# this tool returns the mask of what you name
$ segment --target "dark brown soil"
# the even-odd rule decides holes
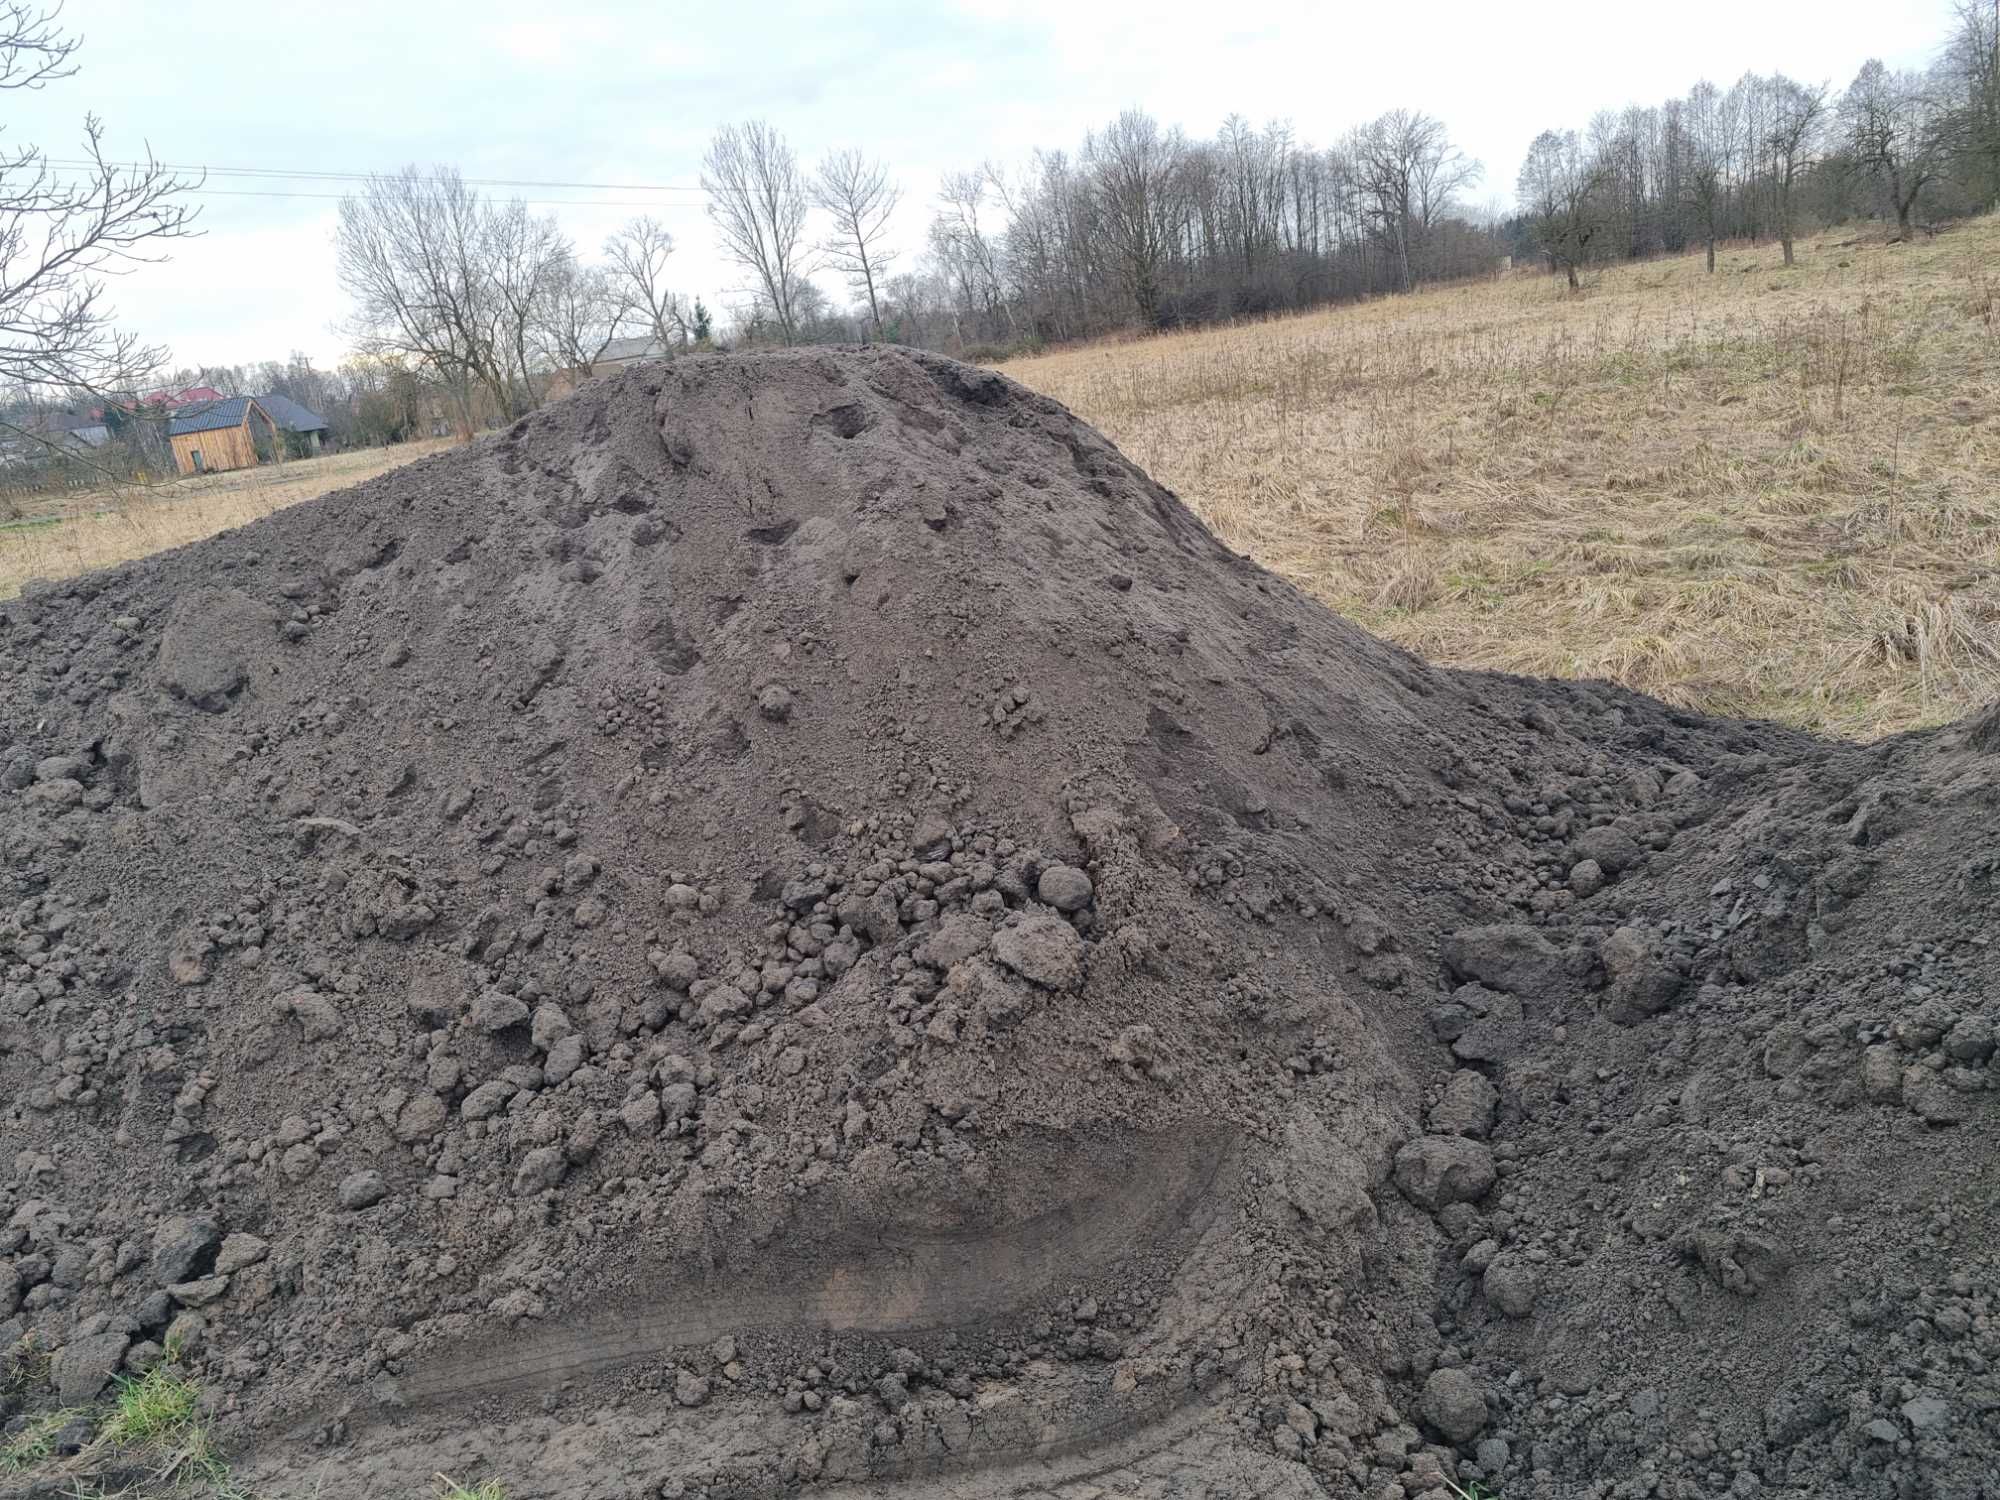
[[[171,1346],[210,1398],[240,1481],[255,1495],[413,1496],[439,1471],[534,1496],[1447,1495],[1446,1482],[1527,1496],[2000,1496],[1995,899],[2000,763],[1979,726],[1859,747],[1681,713],[1618,689],[1441,672],[1374,640],[1216,542],[1182,505],[1061,408],[980,369],[878,348],[684,361],[602,382],[486,441],[177,552],[34,592],[0,611],[0,1350],[0,1418],[85,1403]]]

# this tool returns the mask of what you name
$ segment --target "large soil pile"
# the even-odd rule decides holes
[[[171,1346],[206,1392],[256,1494],[411,1495],[438,1469],[534,1495],[1440,1495],[1447,1480],[1527,1496],[2000,1496],[1993,948],[2000,733],[1980,726],[1858,749],[1680,713],[1615,689],[1442,673],[1380,644],[1215,542],[1178,502],[1062,409],[988,373],[895,350],[683,360],[600,384],[490,440],[175,553],[36,593],[1,612],[0,1348],[13,1349],[0,1415],[85,1403]]]

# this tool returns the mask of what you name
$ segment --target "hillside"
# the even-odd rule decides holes
[[[1776,244],[1735,247],[1708,277],[1698,254],[1593,273],[1579,297],[1538,271],[1265,323],[1081,348],[1006,364],[1005,373],[1068,404],[1183,498],[1227,541],[1377,632],[1441,663],[1561,676],[1605,676],[1679,704],[1862,736],[1951,720],[2000,690],[2000,594],[1994,576],[2000,442],[2000,221],[1988,216],[1906,246],[1842,231],[1800,241],[1797,266],[1784,269]]]

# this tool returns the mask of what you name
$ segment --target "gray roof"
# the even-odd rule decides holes
[[[241,426],[252,397],[238,396],[188,409],[170,418],[168,430],[170,436],[187,435]]]
[[[606,346],[595,362],[599,364],[618,363],[640,359],[660,357],[667,352],[655,337],[648,335],[613,339]]]
[[[282,395],[272,394],[255,397],[257,403],[281,429],[300,433],[327,429],[327,422],[316,413]]]

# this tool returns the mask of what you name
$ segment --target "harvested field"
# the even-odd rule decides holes
[[[2000,1191],[1993,900],[2000,750],[1994,714],[1864,745],[1684,711],[1620,687],[1440,669],[1377,639],[1218,542],[1184,505],[1064,408],[987,370],[875,347],[678,361],[605,380],[495,436],[170,553],[31,590],[0,609],[0,1497],[122,1493],[406,1500],[448,1473],[461,1494],[537,1497],[1390,1497],[1991,1497],[2000,1444]]]
[[[1797,266],[1784,269],[1776,244],[1728,249],[1711,278],[1697,255],[1594,272],[1583,296],[1565,295],[1560,279],[1525,271],[1498,280],[1248,326],[1082,348],[1005,365],[1005,373],[1068,404],[1190,504],[1226,540],[1373,630],[1441,663],[1549,675],[1609,678],[1680,704],[1864,737],[1955,718],[2000,690],[1996,522],[2000,522],[2000,221],[1989,216],[1908,245],[1834,235],[1799,242]]]
[[[9,499],[0,515],[0,598],[12,597],[30,579],[59,579],[175,547],[260,518],[282,508],[363,481],[450,446],[449,438],[355,451],[261,467],[110,490],[73,491]]]

